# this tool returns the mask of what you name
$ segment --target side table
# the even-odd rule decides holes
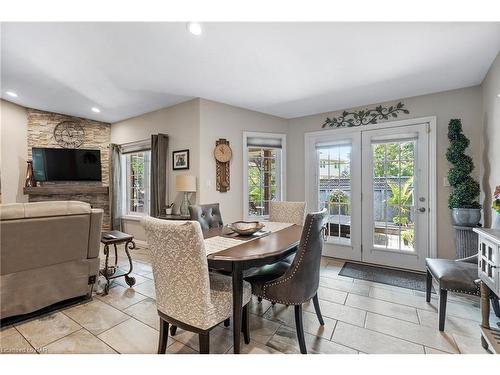
[[[107,282],[104,288],[104,295],[109,294],[110,281],[119,277],[124,277],[127,284],[131,287],[136,283],[135,277],[129,276],[133,269],[132,259],[129,250],[135,249],[134,236],[118,231],[109,231],[107,232],[102,232],[101,237],[101,243],[104,244],[105,264],[104,268],[100,270],[100,274],[104,276]],[[129,263],[129,269],[126,271],[122,269],[118,266],[118,252],[117,245],[125,243],[125,250]],[[115,255],[114,267],[109,265],[109,246],[113,244]]]

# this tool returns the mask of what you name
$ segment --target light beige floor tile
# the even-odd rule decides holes
[[[232,330],[219,327],[215,327],[210,333],[210,354],[222,354],[227,352],[233,345]],[[199,341],[198,334],[184,330],[178,329],[177,334],[174,336],[175,340],[179,341],[193,349],[199,352]]]
[[[349,294],[346,301],[346,305],[360,309],[408,321],[415,323],[419,323],[417,314],[415,308],[375,299],[363,296],[353,294]]]
[[[307,311],[303,311],[303,323],[304,331],[310,334],[328,339],[331,337],[337,321],[325,316],[323,317],[325,325],[321,326],[315,313]],[[264,317],[271,320],[277,321],[287,326],[292,329],[295,329],[295,316],[294,307],[292,306],[287,307],[283,305],[277,305],[268,310]]]
[[[336,303],[340,304],[344,304],[347,297],[347,292],[337,290],[325,287],[320,286],[318,290],[318,298],[321,300],[325,300]]]
[[[42,352],[44,354],[116,354],[116,352],[102,341],[85,329],[82,329],[50,344],[46,346],[46,351]]]
[[[441,332],[432,328],[376,314],[368,312],[365,327],[371,330],[375,331],[416,343],[451,353],[458,353],[458,349],[455,344],[452,335],[444,332]]]
[[[198,352],[180,342],[176,341],[169,337],[169,341],[173,341],[172,342],[167,348],[166,353],[169,354],[198,354]]]
[[[324,354],[357,354],[356,350],[338,344],[322,338],[305,333],[305,339],[307,352],[313,354],[321,353]],[[300,350],[296,334],[296,331],[284,326],[282,326],[266,345],[280,352],[287,354],[296,353],[300,353]]]
[[[250,344],[246,344],[243,342],[241,343],[240,348],[240,353],[245,354],[284,354],[268,346],[251,340]],[[232,354],[233,352],[233,347],[232,347],[228,350],[227,354]]]
[[[133,261],[133,272],[140,275],[144,275],[152,273],[152,269],[151,264],[147,263]]]
[[[37,351],[43,351],[46,345],[80,329],[81,326],[61,312],[57,312],[46,316],[20,324],[16,327],[19,331]]]
[[[389,336],[384,334],[348,324],[342,322],[338,322],[332,337],[332,341],[355,349],[368,354],[396,354],[400,353],[413,354],[423,354],[424,350],[423,346]]]
[[[360,295],[368,296],[370,288],[369,285],[356,284],[350,281],[343,280],[331,278],[320,277],[320,286],[337,290],[350,293],[354,293]]]
[[[325,266],[321,267],[320,272],[320,276],[324,277],[333,278],[338,278],[340,270],[341,270],[343,266],[331,263],[329,263]]]
[[[425,347],[424,346],[425,354],[449,354],[451,353],[444,352],[433,348]]]
[[[151,273],[146,273],[142,275],[142,276],[151,280],[155,279],[154,278],[152,271]]]
[[[480,334],[480,330],[479,323],[475,321],[467,319],[460,318],[452,315],[447,315],[445,323],[445,332],[454,333],[463,336],[474,337],[478,337]],[[429,327],[433,329],[438,330],[438,313],[424,310],[418,310],[418,314],[421,325]]]
[[[250,331],[250,336],[252,341],[260,343],[265,345],[276,331],[279,328],[280,324],[270,320],[257,316],[250,315],[249,321]],[[232,331],[232,325],[230,328]]]
[[[488,352],[482,347],[481,342],[480,335],[473,337],[467,337],[455,334],[453,336],[461,354],[487,354]]]
[[[95,299],[93,301],[64,310],[64,314],[65,314],[95,335],[99,334],[108,329],[128,319],[130,317],[111,306],[99,300]]]
[[[447,315],[455,316],[466,319],[474,320],[481,323],[481,315],[479,307],[471,304],[466,304],[450,301],[449,300],[447,304],[446,311]]]
[[[262,300],[261,302],[258,302],[257,297],[254,296],[253,295],[249,305],[249,312],[256,315],[261,316],[263,316],[266,312],[271,306],[271,302],[266,300]]]
[[[408,306],[418,308],[423,310],[427,310],[435,312],[437,311],[437,300],[431,299],[430,303],[426,303],[425,297],[418,296],[413,294],[401,293],[398,291],[376,287],[372,287],[370,290],[369,297],[386,301]]]
[[[144,283],[132,288],[126,288],[122,286],[117,285],[110,289],[108,295],[101,295],[97,296],[98,299],[120,310],[122,310],[138,302],[147,298],[146,295],[140,293],[138,288],[145,284]],[[149,280],[145,282],[150,282]]]
[[[150,298],[155,299],[156,297],[155,290],[154,281],[150,280],[147,280],[136,287],[133,287],[136,291]]]
[[[155,300],[148,298],[123,310],[124,313],[131,315],[138,320],[144,323],[157,330],[159,330],[159,317],[155,301]]]
[[[138,285],[149,279],[145,277],[138,274],[132,272],[129,276],[134,277],[136,281],[136,282],[133,287],[135,288]],[[126,282],[124,277],[120,277],[118,278],[113,280],[113,283],[120,285],[126,288],[129,288],[129,286]]]
[[[35,350],[21,334],[13,327],[9,327],[0,331],[0,354],[34,354],[37,352]]]
[[[320,307],[323,317],[327,317],[335,320],[342,321],[355,325],[363,327],[364,325],[366,314],[364,310],[353,308],[352,307],[338,304],[327,301],[320,301]],[[312,303],[304,304],[303,309],[309,312],[314,313],[314,307]]]
[[[152,354],[157,353],[157,350],[159,335],[158,331],[133,318],[131,318],[97,336],[99,338],[119,353],[130,354]]]
[[[415,290],[395,286],[387,284],[379,283],[371,281],[358,279],[354,279],[354,284],[358,285],[362,285],[372,287],[389,290],[392,291],[407,294],[414,295]]]

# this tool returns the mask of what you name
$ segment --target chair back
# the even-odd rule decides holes
[[[213,308],[210,297],[210,284],[206,254],[200,223],[191,221],[184,222],[163,220],[150,217],[146,217],[141,221],[146,233],[148,245],[151,253],[156,295],[156,303],[158,310],[170,317],[193,326],[199,326],[200,321],[203,321]]]
[[[223,226],[223,222],[218,202],[213,204],[195,205],[189,206],[190,218],[191,220],[199,222],[202,230],[208,230],[208,229],[221,227]]]
[[[304,221],[305,209],[305,202],[276,201],[272,201],[270,204],[270,210],[269,221],[276,222],[292,223],[299,225],[303,225]]]
[[[289,268],[282,276],[277,279],[267,283],[264,287],[264,294],[277,301],[284,301],[288,304],[301,304],[311,299],[317,292],[319,284],[321,258],[324,239],[324,225],[327,215],[326,208],[319,212],[311,213],[306,216],[297,252],[292,263]]]

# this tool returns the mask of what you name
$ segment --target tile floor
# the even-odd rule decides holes
[[[304,305],[304,326],[307,347],[310,353],[340,354],[363,353],[417,353],[421,354],[464,353],[486,353],[480,344],[479,324],[480,318],[478,298],[455,295],[449,295],[446,329],[443,334],[437,330],[437,300],[434,295],[430,304],[425,302],[425,295],[421,292],[344,277],[338,274],[344,262],[326,256],[322,261],[319,295],[325,326],[320,326],[316,318],[312,304]],[[159,323],[155,305],[154,281],[146,249],[140,248],[133,252],[136,285],[131,289],[121,279],[115,282],[108,296],[95,295],[91,301],[57,311],[35,319],[4,328],[0,332],[0,353],[155,353],[157,349]],[[295,334],[293,308],[280,305],[273,306],[267,301],[259,303],[254,298],[251,303],[251,341],[249,345],[242,344],[242,352],[255,354],[298,353],[299,349]],[[167,353],[198,353],[198,340],[196,335],[179,329],[175,337],[169,339]],[[232,328],[221,325],[211,332],[210,353],[232,353]]]

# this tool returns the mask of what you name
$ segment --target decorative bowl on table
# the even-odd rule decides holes
[[[228,228],[229,228],[240,235],[245,236],[249,236],[261,230],[265,226],[263,223],[256,221],[246,222],[248,221],[238,221],[231,224],[228,224]]]

